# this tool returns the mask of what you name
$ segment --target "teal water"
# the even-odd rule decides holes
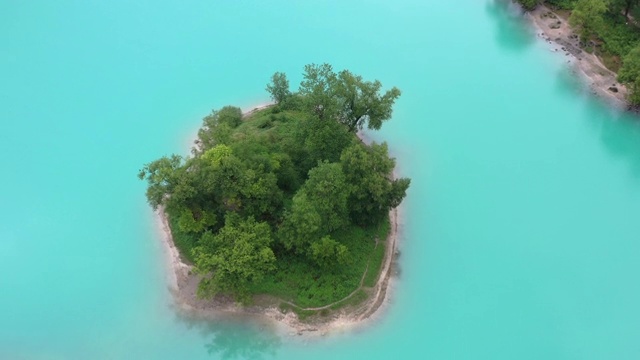
[[[640,127],[636,118],[616,112],[590,96],[569,72],[563,56],[552,52],[500,1],[260,1],[54,1],[27,2],[8,0],[0,5],[0,318],[0,359],[234,359],[238,358],[319,359],[327,358],[522,359],[640,359],[640,288],[638,284],[640,241],[637,216],[640,212]],[[414,180],[403,210],[401,270],[390,308],[374,326],[308,344],[278,335],[263,325],[245,321],[198,322],[182,319],[173,312],[163,275],[163,256],[152,214],[144,202],[144,184],[135,177],[141,165],[162,155],[184,151],[186,142],[209,109],[232,103],[246,108],[268,100],[264,88],[271,73],[285,70],[296,84],[304,63],[328,62],[403,89],[392,120],[374,138],[387,140],[399,160],[400,172]]]

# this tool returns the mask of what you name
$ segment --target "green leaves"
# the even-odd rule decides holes
[[[272,75],[270,83],[266,86],[266,90],[270,93],[272,100],[279,104],[283,103],[291,94],[289,90],[289,82],[285,74],[281,72],[277,72]]]
[[[163,157],[157,160],[147,164],[139,171],[138,177],[142,180],[146,179],[148,183],[148,187],[146,193],[148,202],[154,210],[165,203],[165,201],[179,183],[184,180],[183,174],[180,170],[182,163],[182,158],[176,154],[169,157]]]
[[[338,113],[338,121],[346,126],[352,132],[363,129],[366,122],[368,128],[372,130],[379,130],[383,122],[391,117],[393,104],[401,94],[400,90],[395,87],[381,95],[380,92],[382,85],[378,80],[372,82],[363,80],[361,76],[354,75],[347,70],[343,70],[338,75],[335,92],[340,110]]]
[[[198,130],[198,137],[196,140],[196,148],[194,149],[194,153],[201,152],[218,144],[223,144],[229,141],[230,130],[237,127],[241,124],[243,115],[240,108],[231,106],[226,106],[219,110],[212,110],[211,114],[204,118],[202,127]]]
[[[305,65],[304,78],[300,85],[300,93],[303,97],[308,111],[314,114],[321,120],[333,119],[346,126],[351,133],[364,128],[365,124],[371,130],[379,130],[383,122],[391,117],[393,104],[401,94],[400,90],[394,87],[381,95],[380,92],[382,85],[378,80],[372,81],[364,81],[361,76],[352,74],[348,69],[336,74],[330,64],[315,65],[317,64]]]
[[[310,248],[310,254],[312,258],[319,266],[327,268],[335,264],[335,263],[342,264],[346,263],[348,260],[349,252],[347,247],[337,242],[327,235],[318,241],[313,243]]]
[[[210,297],[219,293],[227,293],[235,296],[242,301],[246,301],[248,297],[248,287],[251,283],[260,281],[266,273],[275,269],[275,255],[269,246],[272,242],[269,224],[256,222],[251,218],[243,220],[236,215],[228,215],[225,221],[225,225],[215,236],[208,232],[202,237],[200,246],[194,249],[194,257],[196,261],[196,269],[200,273],[208,276],[199,284],[198,295],[205,297]]]
[[[314,204],[307,196],[305,192],[299,192],[294,196],[290,212],[286,214],[283,222],[279,229],[278,237],[287,250],[293,250],[299,254],[304,254],[311,243],[320,237],[322,224],[322,219]]]
[[[607,3],[603,0],[579,0],[576,4],[569,19],[569,23],[574,27],[576,27],[582,40],[585,41],[589,39],[596,34],[598,30],[602,27],[603,21],[602,15],[607,11]]]
[[[628,55],[624,57],[623,65],[618,73],[618,79],[620,82],[628,85],[630,91],[629,100],[633,105],[640,105],[640,46],[637,46],[630,51]]]
[[[344,226],[348,221],[347,199],[349,195],[349,187],[347,186],[345,177],[340,164],[324,162],[309,171],[309,178],[300,190],[308,197],[309,201],[313,203],[321,219],[321,229],[325,234],[336,230]]]
[[[351,219],[361,225],[375,224],[388,214],[389,210],[400,204],[410,183],[409,179],[390,180],[396,162],[389,157],[386,143],[380,144],[373,143],[367,146],[359,142],[354,142],[351,146],[344,150],[341,156],[341,163],[347,182],[351,187],[348,205]]]

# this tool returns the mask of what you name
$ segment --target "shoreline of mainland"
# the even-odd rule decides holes
[[[589,88],[591,93],[603,99],[618,108],[630,110],[630,105],[626,98],[628,93],[626,86],[618,82],[616,73],[606,68],[595,54],[588,53],[580,47],[578,35],[570,28],[568,21],[543,4],[538,4],[534,10],[525,12],[525,16],[536,30],[536,35],[552,46],[550,51],[562,54],[567,58],[567,62],[572,66],[574,74],[579,76]]]
[[[378,278],[367,299],[358,305],[352,305],[333,311],[327,316],[315,316],[309,321],[300,320],[293,311],[282,311],[278,306],[288,301],[269,295],[255,295],[252,305],[243,306],[235,302],[232,298],[220,295],[210,299],[201,299],[196,296],[197,289],[201,277],[193,272],[193,266],[184,261],[173,241],[173,238],[167,216],[162,207],[154,212],[166,257],[168,286],[175,308],[178,313],[187,317],[209,320],[232,317],[237,318],[245,318],[270,323],[286,334],[293,336],[306,335],[312,337],[329,335],[333,333],[356,328],[376,319],[389,302],[390,290],[393,286],[396,259],[399,253],[397,249],[400,221],[401,206],[389,211],[390,230],[385,243],[385,254]],[[258,105],[251,110],[243,112],[243,118],[273,105],[272,103]],[[362,283],[353,293],[338,302],[345,300],[362,288]],[[334,304],[330,304],[313,310],[327,309]],[[362,139],[363,135],[357,134]]]

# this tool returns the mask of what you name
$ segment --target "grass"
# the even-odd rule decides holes
[[[380,235],[381,229],[389,229],[388,225],[377,227],[363,228],[355,226],[335,233],[334,238],[349,248],[351,261],[350,263],[330,269],[321,269],[309,263],[308,259],[284,253],[279,255],[276,271],[266,276],[262,281],[251,288],[251,292],[255,294],[269,294],[294,303],[301,307],[320,307],[341,300],[358,288],[367,265],[371,261],[369,273],[374,284],[380,270],[383,254],[379,255],[380,249],[384,250],[384,246],[375,247],[375,238]]]

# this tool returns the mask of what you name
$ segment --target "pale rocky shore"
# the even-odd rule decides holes
[[[537,36],[543,39],[551,46],[550,50],[566,58],[575,73],[581,77],[589,87],[592,93],[620,108],[629,108],[626,98],[628,92],[626,87],[622,84],[618,83],[616,74],[605,67],[597,56],[586,52],[580,47],[578,35],[572,31],[567,21],[542,4],[538,5],[536,9],[526,14],[536,29]]]

